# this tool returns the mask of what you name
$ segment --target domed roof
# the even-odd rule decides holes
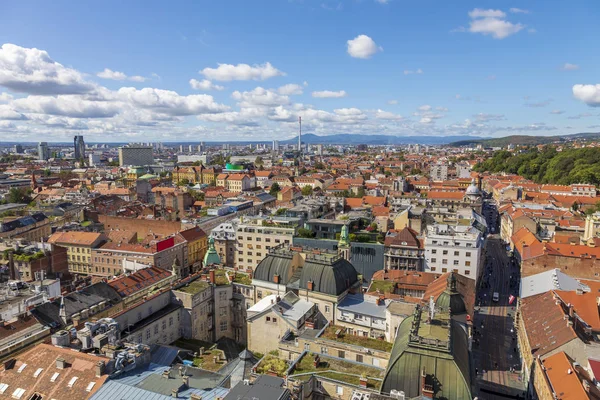
[[[204,266],[206,266],[216,264],[221,264],[221,261],[219,256],[215,248],[214,243],[214,238],[210,237],[208,242],[209,244],[209,248],[205,255],[203,262]]]
[[[476,195],[476,196],[480,195],[480,191],[475,182],[475,179],[473,179],[471,183],[466,190],[466,194],[469,195],[473,196]]]
[[[274,281],[274,275],[279,275],[279,284],[287,284],[293,273],[293,269],[292,256],[283,254],[268,254],[257,266],[252,277],[257,280],[272,282]]]
[[[302,273],[300,279],[299,288],[308,289],[308,282],[313,281],[313,291],[336,296],[342,293],[353,285],[358,281],[358,275],[354,266],[348,261],[342,258],[338,258],[334,263],[323,262],[307,259],[302,269]]]
[[[450,311],[454,315],[461,314],[466,312],[466,307],[461,295],[458,292],[456,288],[456,278],[453,272],[448,274],[447,283],[447,288],[439,296],[435,303],[436,307],[444,311]]]

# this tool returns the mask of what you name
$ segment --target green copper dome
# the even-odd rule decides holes
[[[214,246],[214,238],[210,237],[208,242],[209,244],[209,248],[205,255],[203,262],[203,265],[206,266],[216,264],[221,264],[221,261],[219,256]]]

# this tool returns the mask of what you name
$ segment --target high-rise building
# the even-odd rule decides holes
[[[279,150],[279,141],[277,140],[273,140],[272,150],[275,152],[278,152]]]
[[[152,164],[154,162],[153,157],[153,148],[150,146],[130,145],[125,147],[121,147],[118,149],[119,155],[119,166],[143,166]]]
[[[84,139],[82,135],[76,135],[74,138],[74,157],[76,160],[80,160],[84,158],[85,158],[85,144]]]
[[[179,152],[182,153],[184,152],[184,148],[183,145],[180,145],[179,148]]]
[[[189,153],[193,153],[194,152],[193,149],[193,145],[189,145],[188,147],[188,151]]]
[[[38,159],[41,160],[45,161],[49,159],[50,158],[50,154],[47,142],[39,142],[38,147]]]
[[[23,146],[19,144],[17,144],[13,146],[13,152],[19,154],[23,153]]]

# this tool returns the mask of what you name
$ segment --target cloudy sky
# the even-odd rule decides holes
[[[553,135],[600,130],[600,55],[595,45],[600,35],[600,2],[593,0],[444,1],[440,0],[262,0],[150,1],[54,2],[29,0],[0,2],[0,141],[67,141],[75,134],[83,134],[88,142],[117,141],[187,141],[284,139],[296,136],[298,116],[303,118],[303,132],[324,135],[340,133],[401,135],[449,135],[502,136],[512,134]]]

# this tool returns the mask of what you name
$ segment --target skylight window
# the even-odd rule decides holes
[[[19,373],[20,373],[26,368],[27,364],[25,363],[21,365],[17,371]]]
[[[34,374],[33,377],[36,378],[40,375],[43,370],[43,368],[38,368]]]
[[[72,377],[68,384],[68,387],[71,388],[72,388],[78,379],[78,377]]]
[[[86,390],[87,392],[91,392],[91,391],[95,385],[97,383],[95,382],[90,382],[87,387]]]
[[[51,378],[50,380],[51,382],[55,382],[58,377],[61,374],[57,372],[55,372]]]
[[[19,388],[18,388],[13,392],[12,397],[12,398],[16,399],[20,399],[25,392],[25,389]]]
[[[8,384],[2,383],[0,385],[0,394],[4,394],[4,393],[9,386]]]

